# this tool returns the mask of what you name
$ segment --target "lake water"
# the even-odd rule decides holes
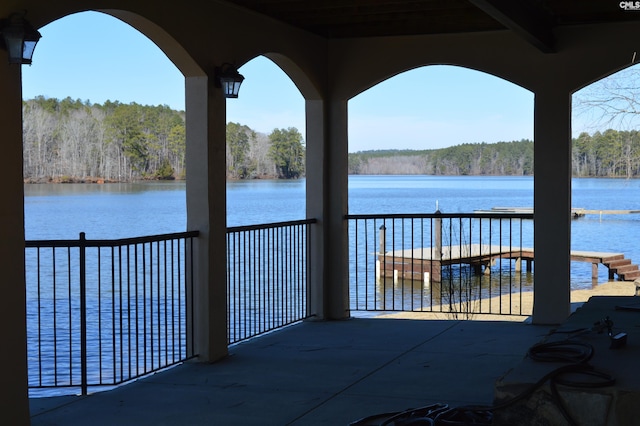
[[[88,239],[109,239],[185,231],[186,225],[185,187],[184,182],[152,182],[143,183],[98,185],[90,184],[51,185],[47,184],[25,185],[25,230],[27,239],[76,239],[80,231],[86,233]],[[465,213],[497,206],[533,207],[533,177],[445,177],[423,176],[351,176],[349,180],[349,212],[354,214],[397,213],[429,213],[436,210],[436,205],[444,213]],[[256,224],[305,218],[305,181],[260,180],[228,182],[228,226]],[[635,263],[640,262],[640,214],[602,216],[590,215],[572,222],[572,250],[620,252]],[[640,180],[606,179],[573,179],[573,207],[591,209],[640,210]],[[575,262],[572,266],[572,287],[587,287],[591,285],[591,264]],[[607,279],[606,268],[600,267],[600,281]]]

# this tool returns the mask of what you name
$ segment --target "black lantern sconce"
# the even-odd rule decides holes
[[[220,67],[216,67],[215,72],[215,81],[216,87],[222,88],[225,98],[238,98],[239,90],[244,78],[232,64],[226,63]]]
[[[4,49],[8,51],[9,63],[20,64],[31,64],[34,51],[37,43],[41,37],[40,33],[32,27],[30,23],[24,18],[25,13],[14,13],[7,19],[0,20],[0,31],[4,45]]]

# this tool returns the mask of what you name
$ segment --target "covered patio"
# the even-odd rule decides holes
[[[347,425],[365,417],[439,403],[447,404],[452,408],[467,405],[489,405],[493,403],[495,381],[521,362],[530,346],[540,341],[552,327],[503,320],[460,321],[431,319],[427,316],[421,319],[359,318],[342,321],[303,322],[231,347],[229,358],[213,364],[190,362],[116,389],[83,397],[73,396],[31,399],[31,425],[38,425],[185,425],[224,424],[235,425]]]
[[[218,73],[224,63],[240,66],[260,54],[270,58],[288,74],[306,99],[307,193],[306,219],[317,221],[310,234],[309,316],[324,322],[298,324],[282,334],[318,329],[294,345],[295,351],[310,357],[291,379],[281,381],[279,386],[302,386],[306,381],[300,375],[313,365],[342,356],[340,343],[361,337],[347,371],[341,363],[325,363],[332,379],[325,390],[307,394],[306,402],[282,422],[305,424],[305,415],[310,421],[339,420],[323,416],[322,401],[345,403],[342,397],[363,396],[358,411],[341,411],[340,406],[328,407],[344,414],[340,422],[394,407],[363,401],[391,401],[393,389],[419,389],[436,373],[422,364],[419,371],[430,373],[418,381],[409,368],[403,386],[387,384],[394,362],[413,351],[432,350],[429,340],[450,334],[451,338],[437,346],[451,348],[450,355],[467,361],[468,353],[456,344],[461,330],[484,326],[481,341],[468,341],[485,354],[487,336],[498,335],[499,327],[532,330],[533,339],[538,337],[537,327],[562,323],[570,314],[571,94],[586,85],[634,63],[638,47],[640,13],[621,7],[621,2],[463,0],[451,1],[253,1],[249,0],[167,3],[162,5],[148,0],[104,0],[98,10],[125,21],[154,41],[185,75],[187,147],[187,231],[199,231],[193,252],[195,354],[202,365],[190,364],[132,385],[132,390],[176,375],[210,374],[222,382],[230,353],[247,359],[254,371],[272,371],[293,354],[283,343],[270,360],[263,341],[278,349],[278,333],[229,349],[227,340],[226,271],[226,205],[225,162],[226,99],[218,86]],[[458,65],[490,73],[526,88],[535,94],[535,182],[534,186],[536,274],[532,326],[490,323],[393,322],[394,329],[380,330],[366,337],[369,320],[337,321],[350,319],[348,260],[348,190],[347,169],[349,100],[369,87],[406,70],[434,64]],[[26,346],[24,197],[23,174],[21,66],[7,63],[4,48],[0,52],[0,127],[3,131],[4,200],[0,208],[0,262],[4,284],[0,307],[1,364],[6,367],[0,404],[0,419],[6,424],[28,424],[46,416],[29,416]],[[89,9],[81,0],[13,0],[0,4],[1,20],[26,9],[29,21],[36,29],[67,15]],[[505,345],[514,361],[532,341],[518,340],[521,331],[505,332]],[[406,405],[407,392],[394,397],[408,407],[430,400],[452,399],[456,394],[433,393],[417,395]],[[112,393],[87,398],[80,404],[106,404],[94,413],[120,403],[110,397],[126,391],[126,387]],[[171,396],[197,403],[197,398],[186,391],[198,386],[172,385]],[[382,393],[360,393],[361,386],[380,372]],[[472,394],[445,402],[488,402],[489,390],[484,394]],[[475,380],[485,373],[481,363],[463,377]],[[145,401],[132,399],[132,414],[140,413]],[[407,339],[388,352],[390,336]],[[225,395],[243,378],[230,376]],[[260,405],[255,412],[237,407],[241,415],[260,415]],[[364,358],[373,362],[359,371]],[[338,374],[348,380],[333,383]],[[184,383],[184,377],[165,380]],[[296,402],[298,392],[287,393]]]

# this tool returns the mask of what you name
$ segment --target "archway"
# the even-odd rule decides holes
[[[59,19],[42,28],[43,38],[39,45],[36,65],[23,69],[23,97],[26,101],[24,142],[25,146],[25,178],[37,182],[121,182],[158,177],[163,165],[168,166],[166,178],[184,179],[184,77],[158,46],[131,26],[106,14],[97,12],[82,12]],[[87,232],[88,238],[108,238],[183,231],[185,226],[184,183],[171,186],[171,193],[182,190],[182,199],[167,212],[165,219],[146,221],[157,225],[146,230],[136,229],[113,233],[117,228],[132,222],[118,219],[118,210],[102,212],[108,218],[113,218],[119,226],[110,225],[108,220],[97,221],[90,219],[101,213],[87,213],[71,221],[55,221],[60,229],[52,229],[52,223],[47,224],[46,238],[69,238],[81,231]],[[127,131],[139,132],[140,143],[116,136],[113,129],[125,124],[118,116],[134,118],[147,128],[128,126]],[[100,188],[86,186],[87,191],[102,193],[109,189],[139,193],[146,191],[138,185],[129,189],[110,186]],[[31,218],[27,209],[27,238],[44,238],[31,227]],[[149,214],[143,203],[132,203],[140,209],[139,217]],[[76,227],[70,236],[63,230],[70,222]],[[103,229],[90,225],[102,222]],[[78,52],[83,52],[82,61],[78,61]],[[42,196],[42,186],[37,191]],[[158,214],[158,208],[150,208]]]
[[[613,264],[605,263],[608,267],[601,266],[572,268],[572,287],[580,289],[591,288],[623,294],[635,294],[632,286],[620,286],[613,280],[632,281],[640,276],[636,265],[640,262],[640,252],[636,250],[635,237],[637,233],[637,215],[629,213],[638,209],[636,179],[640,174],[640,143],[638,115],[638,103],[640,96],[637,89],[640,72],[638,65],[633,65],[601,78],[575,92],[572,97],[572,177],[572,202],[574,207],[585,209],[585,215],[572,222],[572,250],[587,250],[624,255],[625,259]]]
[[[431,253],[487,251],[502,238],[509,241],[508,246],[533,247],[533,224],[531,220],[519,222],[522,232],[493,235],[493,230],[502,226],[498,218],[483,221],[469,216],[479,211],[490,212],[494,207],[509,206],[532,209],[533,202],[533,94],[519,86],[489,74],[460,67],[432,65],[403,72],[380,83],[349,100],[349,213],[354,216],[350,223],[350,268],[352,308],[370,309],[371,304],[389,309],[412,310],[458,310],[462,300],[452,289],[448,295],[445,288],[457,288],[459,293],[473,293],[477,299],[467,298],[464,307],[468,312],[490,306],[481,289],[493,289],[486,294],[497,294],[511,287],[504,282],[514,279],[529,293],[532,288],[532,274],[520,274],[518,267],[507,261],[489,265],[484,274],[477,273],[481,268],[464,267],[462,262],[450,268],[441,267]],[[460,215],[459,219],[430,217],[436,212]],[[516,306],[500,304],[500,312],[515,312]],[[378,254],[373,265],[371,251]],[[361,294],[377,295],[366,299]]]
[[[89,362],[89,376],[99,369],[101,377],[108,375],[102,369],[105,364],[120,365],[120,371],[132,371],[131,365],[118,349],[126,348],[137,356],[142,353],[141,346],[150,343],[150,326],[157,330],[163,327],[160,317],[143,319],[152,304],[162,305],[167,318],[182,320],[181,312],[192,308],[184,297],[176,297],[173,289],[160,296],[161,280],[156,280],[155,296],[144,297],[142,304],[133,295],[154,293],[150,276],[138,272],[165,265],[162,276],[185,283],[185,272],[171,272],[176,267],[186,269],[178,257],[186,258],[186,239],[173,240],[170,251],[136,241],[127,249],[115,241],[115,251],[103,251],[94,244],[96,239],[109,240],[184,232],[186,225],[185,180],[130,181],[132,179],[157,178],[162,162],[172,170],[164,178],[179,170],[176,161],[184,166],[185,135],[184,78],[162,51],[143,35],[118,19],[101,13],[86,12],[62,18],[41,29],[49,43],[39,46],[42,60],[24,75],[25,97],[35,96],[25,102],[25,165],[47,171],[41,175],[35,174],[37,180],[60,182],[93,182],[70,185],[27,185],[24,201],[26,239],[71,240],[65,259],[55,256],[59,246],[43,244],[26,251],[27,332],[29,361],[29,384],[34,387],[65,386],[86,391],[87,381],[79,378],[81,352],[94,351],[89,358],[99,360],[97,367]],[[87,44],[83,49],[94,49],[107,63],[99,64],[94,56],[85,59],[87,67],[70,67],[74,62],[65,56],[68,45],[62,38],[67,35],[80,49],[78,39]],[[178,82],[175,109],[154,96],[170,77]],[[82,347],[81,324],[89,311],[99,330],[106,331],[110,318],[112,342],[90,325],[84,335],[94,338]],[[173,77],[162,76],[163,85],[146,77],[151,72],[145,67],[166,68]],[[186,335],[188,325],[182,321],[178,326],[164,326],[164,330]],[[115,311],[123,318],[125,309],[129,312],[127,326],[115,326]],[[31,149],[44,153],[35,165],[30,163]],[[117,377],[113,367],[113,382],[131,379],[132,374]],[[83,246],[90,260],[83,263],[78,247]],[[175,345],[184,355],[190,349],[185,342]],[[106,41],[104,46],[85,35],[91,34]],[[135,56],[124,58],[120,54],[131,48]],[[60,371],[72,371],[66,379],[58,375]],[[70,365],[57,366],[61,359],[67,359]],[[164,302],[179,299],[173,306]],[[137,82],[127,76],[140,76]],[[108,48],[117,55],[109,57]],[[106,291],[105,282],[112,282]],[[186,286],[179,289],[186,295]],[[119,69],[108,68],[115,63]]]
[[[302,219],[305,215],[304,167],[304,149],[306,134],[304,99],[291,79],[275,63],[263,56],[259,56],[243,65],[239,70],[245,77],[239,98],[227,103],[227,180],[229,226],[270,223],[271,222]],[[283,137],[282,143],[287,143],[287,138],[292,136],[291,152],[303,155],[285,156],[280,155],[273,144],[277,133]],[[290,192],[286,211],[282,210],[280,200],[285,195],[277,195],[266,188],[271,188],[275,191],[278,186]],[[242,196],[244,190],[259,190],[261,195],[271,194],[275,196],[270,204],[264,197]],[[296,171],[289,176],[283,174],[277,163],[296,164]]]

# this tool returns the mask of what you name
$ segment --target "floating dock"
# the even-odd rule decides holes
[[[443,246],[440,251],[433,247],[418,248],[388,252],[378,255],[376,266],[376,276],[392,277],[398,279],[441,282],[442,267],[457,264],[464,264],[471,265],[477,273],[489,274],[492,266],[500,259],[516,260],[515,271],[520,272],[522,268],[522,261],[525,261],[525,268],[529,273],[532,269],[531,263],[534,259],[534,248],[512,248],[495,245],[470,244],[461,246]],[[608,269],[609,280],[613,280],[617,274],[619,281],[632,281],[640,277],[640,268],[634,264],[621,253],[596,252],[584,251],[571,251],[571,261],[587,262],[592,264],[592,279],[598,280],[598,265],[605,265]]]
[[[607,215],[630,214],[636,214],[640,213],[640,210],[596,210],[581,208],[571,208],[571,217],[575,219],[589,215]],[[489,210],[475,210],[475,213],[483,213],[514,214],[533,214],[535,210],[531,207],[493,207]]]

